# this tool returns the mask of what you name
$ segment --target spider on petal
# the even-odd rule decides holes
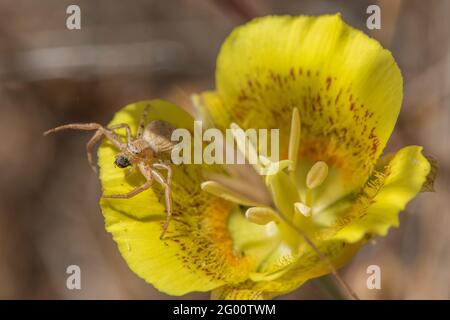
[[[86,146],[87,156],[89,163],[93,170],[97,173],[97,169],[94,163],[92,154],[94,145],[102,139],[106,138],[120,151],[116,156],[114,164],[120,168],[126,168],[131,166],[126,176],[134,172],[137,167],[146,180],[146,182],[128,193],[122,194],[116,194],[102,195],[103,198],[117,198],[128,199],[144,191],[151,187],[154,180],[163,186],[165,192],[166,220],[160,238],[162,239],[169,225],[172,214],[172,199],[170,186],[172,177],[172,170],[169,164],[159,160],[158,155],[165,153],[170,152],[174,146],[171,140],[172,133],[175,128],[167,122],[160,120],[153,120],[147,125],[145,125],[148,113],[149,106],[147,106],[142,113],[137,132],[134,138],[129,125],[125,123],[117,124],[106,128],[98,123],[77,123],[58,126],[45,132],[44,135],[68,129],[89,131],[96,130],[94,135],[88,142]],[[120,129],[126,129],[126,142],[122,141],[122,138],[114,131]],[[158,170],[167,170],[167,175],[166,179]]]

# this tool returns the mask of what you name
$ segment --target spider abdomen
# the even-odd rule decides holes
[[[171,151],[175,144],[171,140],[172,133],[175,129],[172,125],[165,121],[161,120],[152,120],[146,127],[143,134],[143,139],[148,143],[155,153],[162,153],[166,152]]]

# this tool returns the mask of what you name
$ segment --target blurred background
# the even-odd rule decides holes
[[[190,109],[189,94],[214,87],[215,59],[221,44],[232,28],[256,16],[271,14],[317,14],[341,12],[344,20],[374,37],[393,53],[404,75],[404,103],[398,124],[389,144],[388,151],[410,144],[424,145],[427,153],[438,161],[440,169],[435,186],[437,193],[420,194],[401,215],[401,228],[390,231],[389,235],[364,248],[340,273],[362,299],[450,299],[450,202],[449,97],[450,87],[449,23],[450,1],[442,0],[377,1],[259,0],[252,1],[200,0],[163,1],[77,0],[0,0],[0,181],[0,299],[57,299],[167,299],[172,298],[155,290],[131,272],[121,257],[111,237],[104,229],[104,222],[98,204],[101,189],[97,176],[92,172],[85,157],[85,145],[90,135],[72,131],[43,139],[42,132],[59,124],[75,122],[97,122],[106,124],[120,107],[137,100],[160,97]],[[283,299],[326,299],[330,297],[313,281]],[[372,264],[380,265],[382,273],[382,290],[369,290],[366,286],[366,267]],[[82,274],[82,290],[66,289],[66,267],[72,264],[80,265]],[[366,9],[371,3],[381,6],[381,30],[371,31],[366,29]],[[66,25],[66,9],[71,3],[81,6],[81,30],[67,30]],[[207,298],[208,294],[190,294],[187,298]]]

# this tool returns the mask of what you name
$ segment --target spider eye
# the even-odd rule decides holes
[[[120,168],[125,168],[131,165],[130,161],[126,157],[122,155],[118,155],[117,157],[116,155],[115,164]]]

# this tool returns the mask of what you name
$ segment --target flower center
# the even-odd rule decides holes
[[[248,221],[261,225],[265,225],[271,222],[282,223],[284,219],[288,219],[297,226],[301,227],[305,222],[303,218],[307,218],[313,216],[315,212],[314,207],[314,191],[322,185],[328,176],[328,165],[323,161],[319,161],[313,164],[307,173],[304,183],[300,184],[304,186],[304,190],[296,183],[297,175],[297,168],[299,149],[301,138],[301,126],[300,115],[298,109],[294,108],[292,113],[288,153],[288,159],[275,162],[263,155],[258,155],[257,146],[251,141],[247,141],[245,136],[235,133],[242,130],[237,124],[233,123],[230,125],[238,150],[243,154],[257,160],[253,162],[253,166],[258,173],[264,172],[266,185],[271,192],[275,208],[260,204],[253,200],[249,199],[235,191],[224,186],[214,181],[209,181],[203,182],[201,186],[203,190],[232,202],[249,207],[245,215]]]
[[[315,162],[305,171],[305,165],[306,161],[302,161],[302,165],[298,165],[301,139],[301,123],[298,109],[294,108],[292,115],[287,160],[273,161],[265,156],[257,155],[257,146],[248,141],[241,141],[246,138],[241,135],[234,135],[238,149],[245,155],[249,154],[258,160],[252,165],[258,173],[265,172],[264,182],[272,197],[271,205],[259,203],[253,199],[249,199],[240,193],[214,181],[206,181],[201,184],[202,189],[214,195],[246,207],[245,219],[252,224],[263,227],[268,237],[272,237],[270,230],[275,230],[277,236],[268,242],[275,243],[275,247],[267,251],[263,249],[258,259],[260,263],[258,270],[265,270],[264,264],[271,260],[281,270],[290,263],[285,262],[291,260],[305,243],[304,238],[300,236],[297,229],[301,229],[306,235],[315,231],[317,227],[315,216],[321,211],[319,203],[315,203],[318,193],[329,175],[329,168],[326,162],[322,161]],[[233,123],[230,128],[235,131],[242,130],[238,125]]]

